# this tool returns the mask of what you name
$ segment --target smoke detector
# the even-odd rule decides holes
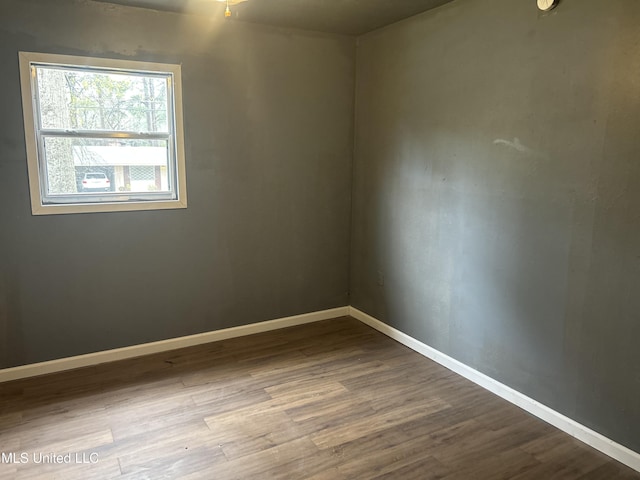
[[[557,3],[558,5],[558,0],[537,0],[537,4],[538,8],[542,11],[549,11],[556,7]]]

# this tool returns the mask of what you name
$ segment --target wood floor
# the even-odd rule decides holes
[[[48,376],[0,384],[0,451],[6,455],[0,466],[0,479],[204,479],[211,480],[246,479],[442,479],[447,480],[476,479],[576,479],[585,480],[640,479],[640,475],[353,319],[343,318]]]

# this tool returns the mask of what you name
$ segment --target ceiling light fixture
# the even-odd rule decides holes
[[[222,3],[226,3],[225,16],[225,18],[230,18],[232,13],[230,7],[231,6],[248,1],[246,0],[217,0],[217,1]]]

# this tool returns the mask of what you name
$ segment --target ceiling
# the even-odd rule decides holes
[[[447,3],[452,0],[250,0],[231,7],[233,13],[231,21],[244,21],[269,25],[351,35],[359,35]],[[155,9],[203,15],[218,15],[224,17],[225,4],[212,0],[97,0],[105,2]]]

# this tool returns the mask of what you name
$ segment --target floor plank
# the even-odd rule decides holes
[[[403,479],[479,480],[490,479],[640,480],[640,475],[466,380],[353,319],[342,318],[76,370],[0,384],[0,443],[5,454],[27,452],[29,462],[0,462],[0,477],[4,479],[212,479],[222,480],[245,479]],[[33,456],[41,454],[72,454],[71,463],[36,463]],[[76,462],[77,458],[95,461]]]

